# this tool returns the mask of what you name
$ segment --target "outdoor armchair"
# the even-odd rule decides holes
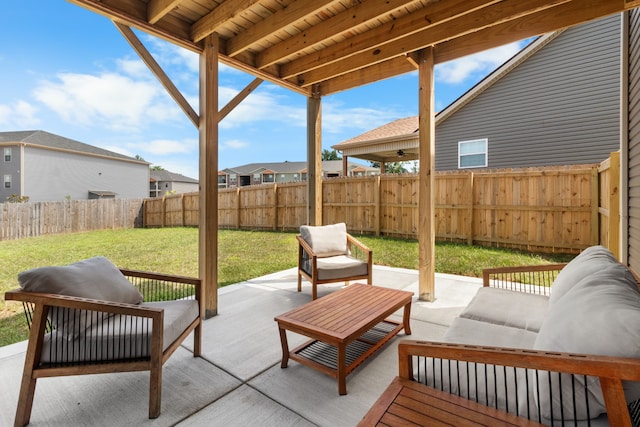
[[[350,280],[366,279],[368,284],[372,284],[372,252],[366,245],[347,233],[345,223],[323,226],[300,226],[300,234],[296,236],[299,244],[298,271],[297,285],[300,293],[302,285],[302,276],[312,283],[312,300],[317,299],[317,285],[343,281],[347,284]]]
[[[5,300],[22,301],[30,332],[15,422],[16,427],[29,424],[37,379],[47,377],[150,370],[149,407],[149,418],[158,418],[161,408],[162,366],[186,338],[193,332],[194,340],[194,358],[201,353],[201,279],[129,270],[120,270],[104,257],[96,257],[65,266],[41,267],[21,273],[18,277],[21,289],[5,292]]]

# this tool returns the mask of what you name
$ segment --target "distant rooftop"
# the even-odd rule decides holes
[[[198,180],[176,173],[171,172],[166,170],[150,170],[150,177],[151,181],[168,181],[173,182],[194,183],[198,183]]]
[[[48,148],[57,149],[114,158],[148,164],[148,162],[90,145],[41,130],[34,130],[31,131],[0,132],[0,145],[5,145],[9,143],[20,143]]]

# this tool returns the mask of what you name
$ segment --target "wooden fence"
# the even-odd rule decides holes
[[[143,226],[142,213],[143,199],[97,199],[93,200],[77,200],[53,202],[7,203],[0,204],[0,240],[8,240],[52,234],[89,231],[105,229],[133,228]]]
[[[589,165],[499,170],[442,172],[435,175],[434,193],[436,206],[435,217],[436,239],[547,252],[576,252],[591,245],[600,243],[615,249],[619,236],[619,191],[619,155],[615,154],[600,165]],[[413,174],[366,177],[332,178],[322,182],[323,223],[346,222],[350,232],[410,238],[418,237],[418,176]],[[295,183],[262,185],[219,190],[219,228],[282,230],[295,230],[307,222],[307,183]],[[198,226],[198,192],[144,200],[145,226]]]

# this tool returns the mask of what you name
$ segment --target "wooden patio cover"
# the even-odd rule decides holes
[[[277,84],[307,97],[308,103],[309,224],[322,224],[320,167],[321,149],[321,97],[412,71],[418,70],[420,146],[419,243],[420,299],[434,299],[434,209],[431,191],[434,147],[433,65],[480,51],[627,10],[640,5],[639,0],[68,0],[73,3],[110,18],[171,94],[200,132],[200,275],[205,285],[207,317],[217,313],[217,218],[218,122],[264,80]],[[195,113],[133,34],[131,26],[200,54],[201,62],[200,114]],[[256,76],[255,80],[224,108],[218,109],[217,82],[218,61]]]

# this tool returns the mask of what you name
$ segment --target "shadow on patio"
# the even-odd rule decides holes
[[[338,396],[337,380],[290,360],[288,369],[280,369],[281,349],[275,316],[310,301],[310,285],[303,281],[303,293],[296,292],[296,269],[290,269],[220,289],[219,296],[220,315],[203,322],[203,357],[194,359],[191,353],[192,339],[186,339],[186,348],[179,348],[166,364],[163,373],[162,412],[158,419],[148,420],[149,372],[142,372],[50,378],[40,379],[37,385],[30,425],[37,426],[135,425],[164,426],[244,426],[249,425],[272,426],[355,426],[397,373],[397,343],[406,336],[402,332],[373,357],[366,361],[347,377],[348,395]],[[464,308],[481,285],[480,279],[440,274],[436,274],[436,302],[430,303],[413,300],[411,317],[412,339],[438,340],[452,320]],[[0,425],[13,425],[25,354],[26,342],[0,348]],[[373,281],[376,285],[412,291],[418,295],[418,271],[374,266]],[[304,342],[307,338],[288,332],[290,348]],[[340,288],[341,284],[319,286],[319,297]],[[393,316],[401,318],[401,311]]]

